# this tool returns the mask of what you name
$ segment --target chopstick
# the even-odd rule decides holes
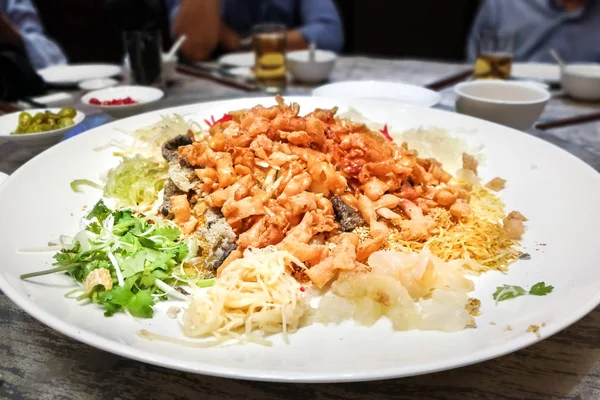
[[[593,121],[600,120],[600,112],[596,112],[592,113],[586,114],[571,117],[544,122],[534,125],[539,130],[546,130],[561,127],[575,125]]]
[[[469,77],[474,73],[473,69],[468,69],[446,77],[439,80],[426,85],[425,87],[434,90],[438,91],[447,87],[453,85],[462,81]]]
[[[231,79],[219,77],[212,74],[194,66],[179,64],[177,67],[177,71],[181,73],[196,77],[213,81],[222,85],[230,87],[249,92],[257,91],[259,90],[258,86],[245,83],[241,82]]]
[[[21,110],[20,109],[20,108],[14,106],[8,103],[2,102],[0,102],[0,113],[10,113]]]
[[[49,107],[45,104],[40,102],[38,102],[29,97],[24,97],[20,99],[20,100],[34,107],[39,108],[47,108]]]
[[[233,78],[234,80],[237,76],[233,74],[226,69],[224,68],[214,67],[197,64],[196,64],[192,66],[202,71],[209,73],[213,73],[229,78]]]

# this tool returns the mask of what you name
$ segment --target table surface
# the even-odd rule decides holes
[[[600,399],[600,306],[575,324],[556,335],[518,352],[489,361],[445,372],[401,379],[349,384],[285,384],[238,381],[184,373],[141,363],[110,354],[75,341],[41,324],[25,313],[0,292],[0,399],[135,399],[143,397],[147,399],[232,399],[242,397],[249,399],[388,399],[576,399],[585,400]],[[411,60],[389,60],[360,57],[341,57],[337,63],[331,81],[375,79],[384,79],[424,85],[464,69],[465,65]],[[533,130],[529,132],[564,148],[600,171],[600,121],[541,132]],[[161,108],[217,99],[247,96],[249,94],[205,80],[180,75],[168,90],[167,95],[155,108]],[[540,119],[553,119],[587,113],[600,108],[600,104],[576,103],[556,94],[549,103]],[[36,154],[13,144],[0,145],[0,172],[11,173]],[[442,91],[440,108],[453,109],[455,98],[450,88]],[[289,89],[290,94],[308,94],[311,88],[294,86]]]

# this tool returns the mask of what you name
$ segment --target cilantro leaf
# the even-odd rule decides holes
[[[91,212],[87,215],[86,219],[91,221],[95,216],[100,223],[101,223],[112,213],[110,209],[106,206],[102,200],[99,200],[93,208]]]
[[[154,304],[154,300],[149,291],[145,290],[141,290],[136,293],[130,300],[127,305],[127,308],[133,316],[141,318],[150,318],[153,316],[153,312],[152,305]]]
[[[161,236],[170,241],[175,241],[179,238],[180,232],[179,228],[172,226],[161,226],[163,227],[158,227],[152,232],[152,236]]]
[[[124,278],[128,278],[140,272],[144,271],[146,256],[145,250],[141,250],[136,253],[132,256],[128,257],[124,259],[118,259],[121,270]]]
[[[544,296],[552,292],[554,287],[550,285],[546,286],[544,282],[539,282],[534,285],[533,285],[529,291],[530,296],[531,295],[540,296]]]
[[[149,290],[140,290],[134,293],[132,286],[133,281],[128,280],[124,286],[116,286],[109,291],[105,291],[100,293],[97,298],[98,302],[102,303],[106,311],[104,315],[110,316],[126,308],[133,316],[143,318],[150,318],[154,315],[152,307],[155,301]]]
[[[493,295],[493,299],[496,300],[496,304],[501,301],[522,296],[527,294],[526,290],[519,286],[505,285],[497,287]]]
[[[493,299],[496,300],[496,304],[501,301],[522,296],[527,295],[544,296],[552,292],[554,287],[550,285],[546,286],[545,282],[538,282],[531,287],[529,291],[526,290],[519,286],[505,285],[497,287],[493,295]]]

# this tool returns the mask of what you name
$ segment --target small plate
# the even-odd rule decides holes
[[[323,85],[313,90],[311,94],[315,97],[337,97],[347,99],[363,99],[392,100],[403,104],[427,107],[431,107],[439,103],[441,99],[439,93],[433,91],[419,86],[395,82],[377,81],[349,81]]]
[[[121,74],[121,67],[117,65],[107,64],[74,64],[72,65],[58,65],[42,69],[37,71],[47,83],[59,86],[71,86],[85,80],[97,78],[107,78],[119,75]]]
[[[255,57],[253,52],[242,52],[238,53],[233,53],[222,56],[218,59],[218,63],[224,65],[228,65],[240,67],[245,67],[249,68],[254,67],[255,63]]]
[[[511,70],[511,77],[517,79],[529,79],[551,83],[560,83],[560,70],[559,65],[547,63],[513,63]]]
[[[97,90],[115,86],[119,83],[117,80],[110,78],[93,78],[95,79],[90,79],[83,81],[78,84],[79,88],[86,91]]]
[[[43,112],[49,110],[55,113],[59,112],[61,108],[46,108],[44,109],[28,109],[0,116],[0,144],[7,142],[15,142],[25,147],[41,147],[54,145],[68,132],[77,126],[84,120],[85,116],[83,112],[77,110],[77,114],[74,119],[74,124],[64,128],[39,133],[21,134],[12,134],[17,128],[20,113],[24,111],[30,113],[32,116],[39,112]]]
[[[92,91],[83,96],[81,101],[88,106],[100,109],[106,113],[116,118],[120,118],[130,116],[141,113],[149,103],[155,102],[161,99],[164,95],[163,91],[154,87],[144,86],[119,86],[115,87]],[[109,100],[126,98],[130,97],[138,103],[127,105],[118,105],[108,106],[91,104],[90,101],[93,98],[97,98],[100,102]]]
[[[248,79],[254,77],[254,73],[251,67],[236,67],[228,70],[227,71],[231,74],[235,76],[244,78]]]

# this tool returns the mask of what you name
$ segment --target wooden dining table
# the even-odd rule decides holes
[[[250,400],[279,399],[521,399],[558,399],[589,400],[600,399],[600,307],[561,332],[520,351],[484,362],[438,373],[397,379],[357,383],[311,384],[271,383],[233,380],[176,371],[131,360],[89,346],[67,337],[45,326],[27,314],[0,292],[0,399],[85,399],[246,399]],[[391,60],[366,57],[340,57],[331,76],[331,81],[382,79],[424,85],[465,70],[466,65],[416,60]],[[600,121],[584,123],[542,131],[532,128],[528,133],[548,141],[568,151],[600,171]],[[261,94],[246,92],[205,79],[179,74],[167,89],[165,98],[154,105],[155,109],[212,100],[256,96]],[[568,99],[558,91],[554,93],[539,121],[546,121],[600,111],[600,103],[581,103]],[[0,171],[10,174],[42,150],[22,148],[12,143],[0,144]],[[453,112],[455,99],[451,88],[441,89],[442,101],[437,107]],[[289,87],[289,95],[309,95],[312,87],[294,84]],[[78,102],[82,93],[74,91],[75,106],[90,115],[94,111]],[[578,188],[573,194],[575,205],[577,195],[585,195],[585,188]],[[0,227],[6,235],[8,227]]]

